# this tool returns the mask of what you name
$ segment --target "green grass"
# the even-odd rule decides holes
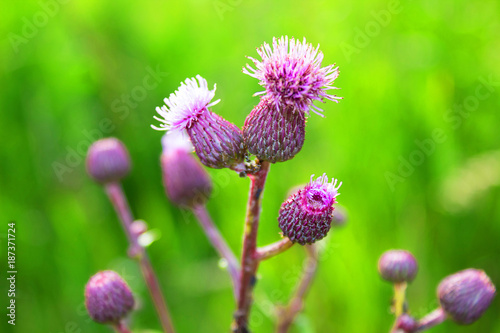
[[[290,187],[307,182],[311,174],[325,173],[343,181],[339,202],[347,208],[350,218],[346,227],[335,231],[327,238],[328,250],[294,332],[388,332],[393,319],[388,312],[392,287],[380,280],[375,267],[380,254],[391,247],[411,250],[420,263],[420,272],[409,290],[410,311],[420,316],[436,307],[435,288],[442,277],[467,267],[484,268],[495,284],[500,285],[500,161],[499,154],[500,56],[500,8],[497,1],[405,1],[395,6],[383,1],[193,1],[149,1],[136,2],[70,1],[59,5],[43,25],[43,7],[35,0],[6,5],[2,9],[0,124],[2,139],[0,147],[0,234],[5,235],[8,221],[17,221],[17,326],[11,327],[2,315],[0,331],[57,333],[106,332],[110,329],[91,322],[82,307],[84,283],[98,270],[113,269],[124,274],[139,299],[140,309],[131,316],[134,331],[160,328],[136,265],[125,257],[126,240],[103,190],[86,176],[83,159],[91,135],[116,136],[128,146],[135,168],[123,183],[135,215],[163,234],[149,249],[179,332],[227,332],[234,308],[229,278],[217,266],[217,258],[192,216],[170,204],[163,193],[159,163],[161,133],[150,128],[156,108],[185,78],[200,74],[217,87],[216,97],[223,101],[212,109],[240,127],[258,99],[251,95],[260,89],[255,79],[240,73],[249,56],[256,56],[255,48],[285,33],[321,45],[326,64],[336,62],[342,72],[335,83],[344,99],[339,104],[325,103],[325,119],[313,115],[308,120],[306,141],[301,153],[290,162],[272,165],[264,198],[259,244],[264,245],[278,239],[277,212]],[[305,253],[298,246],[260,266],[252,324],[255,332],[272,332],[273,323],[270,303],[285,302],[295,283]],[[209,203],[209,211],[235,251],[240,248],[248,181],[224,170],[209,170],[219,190]],[[432,332],[500,332],[500,304],[496,299],[484,317],[468,328],[447,322]],[[149,68],[167,73],[128,106],[120,100],[122,95],[139,94]],[[442,134],[429,155],[416,144],[431,139],[435,130]],[[371,13],[394,8],[392,15],[382,26]],[[5,274],[5,236],[1,241],[1,277]],[[7,305],[6,282],[1,278],[2,308]],[[402,169],[401,159],[415,161],[410,171]],[[53,164],[69,166],[58,177]],[[27,21],[40,25],[30,32]],[[483,80],[492,80],[493,86],[483,86]],[[364,38],[359,34],[367,29],[370,36]],[[453,108],[462,105],[462,114]]]

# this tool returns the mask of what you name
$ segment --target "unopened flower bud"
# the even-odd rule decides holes
[[[333,204],[336,203],[336,197],[339,193],[338,190],[342,183],[337,186],[337,180],[332,179],[331,183],[328,182],[328,178],[325,174],[314,181],[311,175],[311,181],[304,188],[293,194],[282,204],[279,214],[278,220],[280,228],[289,239],[302,245],[311,244],[325,237],[330,229],[334,210]]]
[[[437,294],[442,308],[453,320],[459,324],[465,325],[470,324],[479,319],[489,306],[495,295],[496,291],[495,287],[484,271],[475,269],[466,269],[445,278],[441,281],[437,289]]]
[[[186,79],[175,93],[164,99],[166,105],[156,108],[157,113],[162,117],[153,117],[161,122],[160,127],[152,126],[155,130],[175,130],[186,131],[201,162],[208,167],[217,168],[232,168],[238,170],[244,169],[244,162],[246,151],[241,130],[237,126],[207,109],[220,101],[211,102],[215,94],[215,85],[213,90],[208,89],[206,80],[199,75],[194,78]]]
[[[91,277],[86,286],[85,291],[85,305],[90,316],[95,322],[106,324],[113,324],[117,323],[125,317],[134,308],[134,299],[131,290],[125,281],[114,271],[101,271]]]
[[[243,133],[244,139],[250,153],[262,160],[268,161],[272,163],[283,162],[292,158],[301,150],[305,139],[305,128],[306,122],[305,115],[291,107],[277,108],[272,100],[265,96],[246,118]]]
[[[398,317],[396,323],[395,328],[401,330],[405,333],[411,333],[415,331],[418,326],[418,323],[416,319],[411,316],[407,314],[402,314],[402,315]]]
[[[173,131],[166,134],[162,139],[163,149],[163,153],[161,157],[161,164],[163,177],[163,181],[168,198],[177,205],[184,207],[190,207],[200,204],[204,204],[208,199],[212,190],[212,183],[208,174],[203,167],[191,153],[193,149],[189,141],[180,131]]]
[[[393,283],[412,282],[416,275],[418,270],[418,265],[416,259],[410,252],[403,250],[389,250],[382,254],[378,263],[378,270],[383,279]]]
[[[131,168],[130,158],[127,150],[121,141],[115,138],[106,138],[94,142],[90,147],[87,154],[86,163],[87,172],[94,180],[100,183],[107,183],[121,180],[123,178],[128,174]]]

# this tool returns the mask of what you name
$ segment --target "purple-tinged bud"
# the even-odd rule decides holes
[[[398,317],[395,326],[395,328],[401,330],[405,333],[411,333],[415,331],[417,329],[418,325],[418,321],[414,318],[411,316],[407,314],[402,314],[402,315]]]
[[[200,204],[204,204],[208,199],[212,190],[212,183],[210,177],[203,167],[191,153],[193,149],[189,141],[182,132],[176,131],[170,131],[162,138],[163,150],[161,158],[161,164],[163,177],[163,181],[168,198],[177,205],[184,207],[190,207]]]
[[[303,113],[295,110],[291,107],[286,107],[281,109],[277,109],[273,101],[268,97],[263,97],[259,103],[246,118],[243,130],[243,136],[250,153],[262,160],[268,161],[272,163],[283,162],[292,158],[301,150],[305,139],[305,130],[306,120]]]
[[[440,283],[437,289],[437,294],[442,308],[453,320],[459,324],[466,325],[470,324],[479,319],[489,306],[495,295],[496,291],[495,287],[484,271],[475,269],[466,269],[444,278]]]
[[[416,275],[418,270],[418,265],[416,259],[410,252],[403,250],[388,250],[380,258],[378,264],[378,269],[380,274],[383,279],[393,283],[412,282]]]
[[[106,138],[94,142],[90,147],[87,154],[86,163],[87,172],[94,180],[100,183],[106,183],[118,181],[125,177],[129,172],[131,168],[130,158],[127,150],[121,141],[115,138]]]
[[[101,271],[92,276],[85,287],[85,304],[88,312],[91,318],[98,323],[109,324],[119,323],[134,307],[134,299],[131,290],[125,281],[114,271]]]
[[[239,171],[244,169],[244,161],[246,154],[246,147],[243,140],[242,131],[235,125],[227,121],[220,116],[212,112],[208,111],[200,115],[197,122],[193,123],[192,127],[186,128],[196,153],[203,164],[212,168],[230,168]]]
[[[164,100],[166,105],[156,108],[157,113],[162,117],[153,117],[161,122],[160,127],[152,126],[155,130],[185,130],[189,136],[200,161],[206,166],[214,168],[223,168],[228,167],[239,171],[244,169],[244,162],[246,151],[241,130],[235,125],[227,121],[218,115],[207,109],[220,101],[211,102],[215,94],[215,85],[213,90],[209,90],[205,79],[198,75],[195,78],[186,79],[177,90]]]
[[[302,245],[311,244],[325,237],[330,229],[334,210],[333,204],[336,203],[336,196],[339,195],[338,190],[342,183],[337,186],[337,180],[333,179],[331,183],[328,182],[328,178],[325,174],[314,181],[311,175],[311,182],[294,194],[293,194],[282,204],[278,218],[279,226],[285,236],[287,236],[291,241],[296,242]]]

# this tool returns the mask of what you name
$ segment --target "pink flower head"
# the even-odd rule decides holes
[[[313,180],[314,175],[312,175],[309,184],[306,185],[303,191],[303,205],[312,211],[323,211],[327,209],[337,202],[335,197],[339,195],[338,190],[342,184],[341,181],[337,186],[337,180],[333,179],[329,183],[328,177],[324,174],[315,180]]]
[[[338,190],[342,183],[337,186],[337,180],[333,179],[331,183],[328,182],[328,178],[325,174],[314,181],[311,175],[311,181],[304,188],[293,194],[282,204],[278,218],[279,226],[285,236],[287,236],[291,241],[296,242],[302,245],[311,244],[325,237],[330,229],[333,218],[334,207],[333,206],[336,202],[336,197],[339,195]]]
[[[315,48],[310,44],[306,43],[305,37],[302,42],[285,36],[278,39],[274,38],[272,47],[266,43],[256,50],[263,60],[260,61],[250,57],[256,68],[247,65],[243,70],[244,73],[260,80],[260,84],[266,90],[255,95],[266,94],[274,101],[277,110],[290,105],[296,110],[309,114],[310,110],[322,116],[322,110],[312,103],[316,100],[324,102],[324,99],[336,101],[343,98],[328,94],[327,90],[339,89],[331,85],[339,74],[338,68],[333,65],[322,67],[323,54],[319,49],[319,45]]]
[[[215,93],[215,84],[213,90],[209,90],[205,79],[198,75],[195,78],[186,79],[176,91],[164,100],[166,105],[155,109],[161,117],[153,117],[161,122],[160,127],[152,126],[155,130],[164,130],[186,132],[201,162],[208,167],[217,168],[228,167],[238,171],[243,168],[246,151],[246,147],[243,141],[242,131],[236,126],[207,109],[220,101],[211,102]]]
[[[216,85],[212,91],[208,89],[207,81],[198,74],[195,78],[187,78],[174,93],[170,94],[169,98],[164,98],[165,105],[156,108],[157,113],[163,118],[155,116],[153,117],[161,123],[159,128],[151,124],[151,127],[158,130],[186,129],[191,127],[208,108],[218,103],[221,99],[211,102],[215,95]]]

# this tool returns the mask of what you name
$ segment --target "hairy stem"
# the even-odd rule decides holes
[[[132,233],[131,228],[133,221],[133,216],[130,208],[120,183],[107,183],[105,187],[108,196],[114,207],[121,222],[130,244],[129,255],[134,259],[138,260],[141,270],[148,288],[162,326],[164,331],[168,333],[173,333],[175,332],[167,305],[162,295],[161,289],[157,278],[145,249],[138,242],[137,236]]]
[[[429,329],[440,324],[447,319],[447,315],[444,310],[440,307],[439,307],[421,319],[419,320],[417,328],[414,332],[421,332]]]
[[[225,259],[227,263],[228,269],[233,285],[235,295],[236,299],[239,291],[239,272],[240,266],[238,260],[213,222],[207,210],[205,205],[197,205],[192,208],[193,212],[212,245],[216,250],[221,258]]]
[[[254,174],[249,176],[251,183],[246,215],[242,250],[241,269],[238,299],[238,307],[234,315],[234,321],[232,327],[233,332],[241,333],[248,332],[248,319],[252,301],[252,293],[256,280],[255,274],[257,270],[259,261],[256,257],[257,241],[257,234],[261,208],[261,200],[267,176],[270,166],[269,162],[263,161],[260,170]]]
[[[117,333],[131,333],[131,332],[127,326],[123,321],[121,321],[118,323],[113,325],[113,327]]]
[[[279,241],[276,242],[268,245],[264,247],[261,247],[256,250],[256,258],[260,261],[268,259],[281,253],[285,251],[294,245],[294,244],[287,236]]]
[[[289,329],[298,313],[303,309],[304,299],[311,285],[317,269],[318,259],[318,252],[315,245],[308,245],[304,247],[307,252],[307,257],[305,262],[303,275],[295,292],[289,303],[284,307],[278,309],[278,314],[277,333],[286,333]]]

